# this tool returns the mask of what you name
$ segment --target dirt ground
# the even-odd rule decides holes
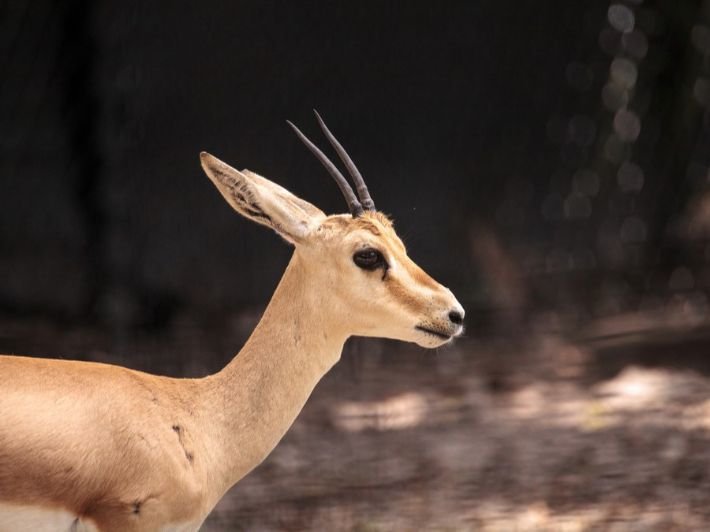
[[[433,352],[394,342],[352,339],[337,367],[320,383],[298,420],[270,457],[223,499],[205,524],[204,530],[285,531],[710,531],[710,329],[703,323],[677,325],[657,317],[624,316],[593,324],[573,334],[537,330],[516,338],[463,339],[453,346]],[[161,333],[126,334],[25,319],[0,319],[0,351],[85,358],[128,364],[139,369],[194,376],[217,370],[239,347],[254,321],[253,315],[232,317],[208,328],[185,317]],[[128,363],[119,353],[135,353]]]

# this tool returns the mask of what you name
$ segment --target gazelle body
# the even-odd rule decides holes
[[[200,379],[173,379],[99,363],[0,356],[0,532],[39,531],[196,531],[225,492],[266,457],[294,421],[317,382],[338,361],[345,341],[352,335],[388,337],[436,348],[461,333],[463,310],[450,291],[434,281],[410,260],[389,219],[377,212],[356,178],[361,202],[346,194],[352,215],[329,215],[270,181],[247,170],[240,172],[203,152],[202,166],[228,202],[242,215],[270,227],[295,246],[294,254],[259,324],[237,356],[219,373]]]

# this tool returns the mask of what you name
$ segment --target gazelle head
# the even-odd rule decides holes
[[[376,210],[363,179],[350,158],[316,112],[320,126],[354,180],[358,197],[334,164],[289,121],[289,124],[335,179],[349,206],[350,214],[326,215],[318,208],[269,180],[248,170],[238,171],[206,152],[201,153],[202,167],[229,204],[243,216],[273,229],[286,240],[295,246],[295,260],[303,271],[305,289],[323,292],[317,300],[347,328],[346,335],[375,336],[414,342],[425,347],[435,347],[445,344],[462,333],[464,310],[449,289],[436,282],[408,257],[405,247],[387,216]]]

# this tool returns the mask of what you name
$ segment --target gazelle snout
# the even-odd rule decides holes
[[[415,326],[418,336],[416,342],[423,347],[437,347],[449,342],[463,333],[464,327],[463,325],[465,313],[464,309],[449,290],[444,288],[445,297],[439,299],[437,307],[430,315]]]

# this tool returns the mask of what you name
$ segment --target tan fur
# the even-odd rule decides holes
[[[338,361],[344,343],[351,335],[382,336],[416,342],[431,348],[446,341],[416,329],[419,324],[454,337],[462,328],[446,320],[450,309],[463,311],[451,293],[428,276],[410,260],[389,219],[380,213],[367,213],[358,219],[342,215],[326,217],[320,210],[255,173],[237,171],[210,156],[203,156],[204,169],[236,210],[271,228],[296,245],[295,252],[258,326],[238,355],[220,373],[201,379],[173,379],[99,363],[0,356],[0,532],[9,532],[16,523],[29,516],[36,520],[73,516],[71,530],[131,531],[196,530],[225,492],[267,456],[295,419],[317,382]],[[381,271],[367,272],[353,265],[352,254],[365,246],[378,248],[392,265],[383,281]]]

